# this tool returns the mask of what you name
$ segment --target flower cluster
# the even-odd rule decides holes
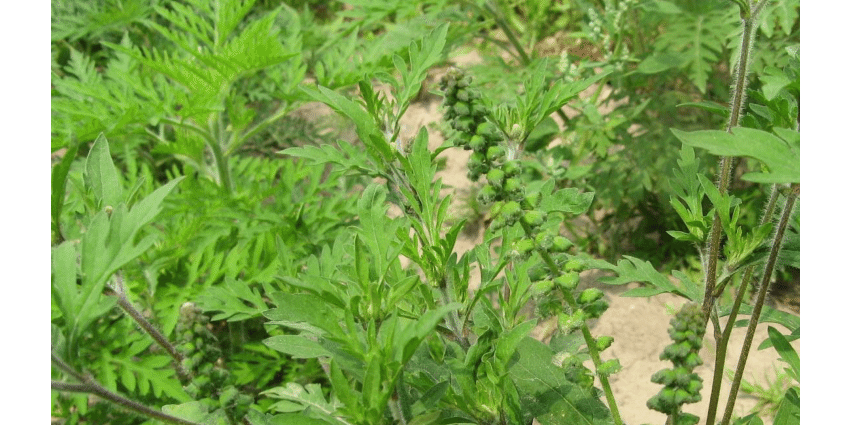
[[[559,232],[562,218],[559,214],[542,208],[542,196],[541,192],[527,191],[522,179],[524,165],[516,156],[516,151],[509,147],[510,141],[517,139],[523,130],[517,126],[506,133],[487,121],[487,110],[483,105],[480,92],[471,85],[471,78],[460,69],[451,69],[441,81],[440,86],[444,93],[445,118],[458,134],[455,139],[455,145],[473,151],[468,164],[470,180],[476,181],[484,175],[485,183],[478,194],[480,203],[490,206],[491,223],[490,230],[494,231],[519,224],[524,235],[514,240],[509,248],[511,258],[516,261],[527,261],[535,251],[545,260],[531,266],[528,273],[536,295],[559,293],[572,298],[579,282],[579,273],[584,267],[583,263],[566,252],[574,245]],[[538,299],[538,309],[542,316],[558,315],[560,329],[566,333],[577,331],[587,320],[600,317],[609,306],[601,291],[594,288],[583,290],[575,299],[575,307],[564,312],[563,299],[551,303]],[[590,388],[594,378],[576,356],[563,358],[562,367],[572,381]],[[602,364],[597,373],[608,375],[616,372],[620,367],[616,359]],[[603,335],[592,342],[596,351],[602,351],[610,346],[614,339]]]
[[[213,409],[223,408],[228,416],[235,419],[243,417],[254,400],[251,396],[240,392],[237,388],[228,384],[231,380],[231,374],[224,366],[218,340],[208,327],[209,318],[205,315],[191,302],[187,302],[181,308],[178,323],[176,328],[178,339],[183,342],[178,345],[178,349],[184,357],[182,367],[192,375],[191,382],[185,386],[186,392],[196,400],[205,399],[218,399],[209,407]]]
[[[668,331],[673,343],[667,346],[660,356],[660,360],[670,360],[675,367],[657,372],[651,378],[652,382],[664,385],[664,388],[647,402],[647,406],[654,410],[670,415],[679,413],[681,406],[686,403],[694,403],[702,400],[699,392],[702,387],[702,379],[693,372],[694,368],[702,364],[699,353],[705,331],[701,309],[699,305],[692,303],[688,303],[681,309],[671,321],[671,326]]]

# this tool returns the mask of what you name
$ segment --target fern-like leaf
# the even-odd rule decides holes
[[[658,38],[654,46],[655,51],[638,66],[637,71],[648,74],[659,73],[674,68],[684,70],[693,84],[703,93],[705,93],[709,75],[719,60],[722,48],[740,32],[740,21],[733,9],[722,2],[707,2],[693,11],[672,15],[676,18],[670,20],[669,25]]]

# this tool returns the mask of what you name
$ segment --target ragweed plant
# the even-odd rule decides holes
[[[680,15],[670,2],[598,1],[583,36],[608,55],[576,64],[568,54],[559,68],[537,55],[535,41],[550,34],[549,20],[583,22],[578,9],[547,3],[464,2],[459,8],[444,2],[362,2],[331,14],[323,26],[311,26],[322,5],[250,14],[252,2],[190,2],[148,9],[132,22],[150,38],[129,35],[96,62],[70,52],[68,73],[56,72],[55,146],[70,148],[53,172],[52,399],[55,414],[76,421],[127,422],[129,418],[87,399],[92,394],[145,417],[169,423],[272,425],[277,423],[336,424],[624,424],[609,378],[621,368],[618,358],[602,359],[614,338],[591,333],[592,320],[605,316],[609,304],[603,290],[581,286],[580,272],[595,268],[612,271],[607,284],[645,283],[625,296],[674,293],[691,301],[672,324],[672,343],[662,357],[674,366],[647,377],[663,387],[648,404],[670,415],[670,423],[694,422],[686,404],[703,396],[693,372],[703,335],[714,330],[718,359],[723,359],[732,327],[751,326],[722,421],[728,424],[756,322],[778,322],[793,332],[786,336],[771,328],[765,344],[779,351],[795,384],[784,393],[776,414],[787,422],[799,417],[799,358],[787,342],[799,336],[799,321],[763,305],[775,267],[798,266],[796,202],[799,195],[799,68],[795,54],[765,74],[748,72],[757,18],[767,3],[736,1],[740,10],[719,10],[720,2],[681,4],[689,17],[709,25],[689,34],[690,19],[665,34],[658,15]],[[671,209],[683,222],[668,236],[697,247],[699,273],[674,271],[675,284],[645,260],[628,255],[615,265],[589,257],[567,230],[572,219],[587,212],[598,197],[595,179],[580,180],[600,169],[614,175],[625,166],[605,165],[619,143],[628,152],[628,127],[652,104],[631,91],[637,104],[603,118],[604,88],[634,87],[657,80],[712,95],[725,92],[722,66],[704,67],[724,57],[689,50],[670,34],[709,35],[698,47],[719,44],[727,16],[742,20],[727,131],[674,131],[664,137],[684,142],[671,180]],[[477,72],[451,68],[439,84],[449,141],[433,149],[427,128],[402,138],[402,119],[422,92],[428,74],[468,30],[487,31],[502,28],[518,72],[479,82]],[[274,158],[243,158],[239,147],[275,128],[270,124],[303,99],[324,103],[353,124],[357,138],[316,146],[303,140]],[[449,221],[452,194],[436,176],[440,154],[454,147],[471,150],[467,176],[479,187],[477,200],[490,217],[483,240],[467,252],[456,252],[463,221]],[[164,164],[137,160],[145,137],[159,140],[159,153],[174,156]],[[716,180],[708,177],[695,147],[723,157]],[[714,376],[707,422],[716,424],[720,380]],[[665,109],[646,112],[661,117],[646,137],[656,137],[672,123]],[[116,136],[117,166],[103,136],[90,146],[86,142],[101,131]],[[771,194],[756,198],[736,191],[741,185],[754,192],[773,183]],[[769,200],[761,220],[747,216],[761,198]],[[442,19],[461,16],[471,24],[447,25]],[[577,120],[565,120],[566,106],[581,111]],[[643,183],[650,171],[625,168]],[[755,298],[747,302],[744,289],[756,281]],[[717,104],[690,102],[714,115]],[[590,99],[577,98],[595,82]],[[529,336],[547,326],[544,339]],[[531,18],[526,32],[517,17]],[[272,98],[282,103],[253,107]],[[210,174],[211,180],[181,177]]]

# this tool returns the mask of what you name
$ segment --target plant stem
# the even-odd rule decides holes
[[[605,394],[612,417],[616,425],[623,425],[615,399],[609,382],[606,374],[597,373],[601,385]],[[586,322],[583,321],[580,328],[591,358],[597,371],[602,362],[595,340],[590,332]],[[552,273],[560,272],[558,266],[548,253],[545,250],[539,249],[537,251],[546,263]],[[567,293],[564,297],[572,311],[576,311],[580,308],[575,299],[571,293]],[[531,228],[524,222],[520,220],[523,229],[530,238],[533,234]]]
[[[59,391],[85,393],[93,394],[131,411],[150,418],[156,419],[169,424],[182,425],[199,425],[194,422],[189,421],[166,414],[143,405],[118,394],[111,392],[89,377],[83,375],[76,371],[59,358],[53,353],[51,353],[52,362],[65,372],[81,382],[80,384],[75,384],[53,381],[51,381],[51,389]]]
[[[717,407],[719,399],[719,392],[723,377],[723,371],[725,367],[726,351],[728,347],[728,343],[742,302],[755,270],[755,266],[750,266],[745,269],[743,277],[740,282],[733,306],[728,317],[727,322],[722,335],[720,338],[715,338],[717,344],[715,352],[716,361],[706,423],[710,424],[714,423],[717,411]],[[764,225],[772,219],[779,193],[778,185],[773,185],[771,193],[767,205],[760,221],[760,225]],[[715,329],[719,328],[719,324],[716,324]]]
[[[228,157],[224,154],[220,140],[224,131],[220,115],[213,125],[216,127],[212,133],[216,136],[212,138],[212,141],[208,140],[208,145],[211,149],[215,160],[221,185],[228,196],[232,194],[233,190],[229,169]]]
[[[768,0],[759,2],[753,9],[749,4],[739,3],[743,27],[740,53],[736,67],[730,107],[730,115],[726,130],[730,134],[733,128],[738,126],[743,109],[747,86],[747,80],[750,56],[753,45],[756,18]],[[706,424],[714,424],[717,411],[720,388],[722,381],[726,352],[733,327],[748,284],[755,268],[751,266],[746,269],[724,330],[720,339],[716,339],[716,360]],[[715,213],[708,246],[708,258],[704,279],[706,288],[703,306],[703,311],[707,319],[711,313],[715,315],[713,304],[722,291],[715,290],[716,280],[717,260],[719,256],[721,232],[719,214]],[[718,174],[718,189],[722,195],[727,191],[731,178],[733,157],[722,157]],[[775,188],[761,222],[763,224],[770,220],[776,199],[776,188]],[[731,392],[725,411],[731,412],[735,397]],[[743,364],[739,361],[739,368],[737,372],[743,373]],[[755,323],[751,317],[751,325],[758,322],[756,315]],[[718,329],[718,323],[715,323],[715,336]]]
[[[155,342],[159,345],[171,356],[175,363],[177,372],[182,381],[186,381],[190,379],[188,372],[182,366],[183,356],[170,341],[133,306],[126,298],[123,294],[113,293],[112,295],[116,296],[118,305],[126,313],[149,335],[153,338]]]
[[[717,346],[715,352],[716,363],[715,363],[711,394],[710,395],[708,411],[706,419],[706,424],[711,424],[715,423],[720,388],[722,383],[723,375],[723,371],[725,367],[725,359],[729,341],[739,309],[745,294],[745,288],[752,276],[754,267],[748,267],[740,284],[736,297],[721,338],[716,340]]]
[[[774,237],[770,253],[763,272],[757,300],[755,304],[750,318],[746,336],[741,352],[723,418],[722,425],[729,424],[749,352],[769,286],[779,252],[784,242],[784,236],[791,216],[795,209],[796,200],[799,195],[799,183],[793,185],[787,197],[784,209]]]
[[[757,10],[743,21],[743,30],[740,53],[736,67],[732,96],[730,103],[730,115],[726,130],[730,134],[733,128],[738,126],[746,94],[748,70],[753,37],[755,27],[754,23]],[[717,261],[720,251],[722,231],[719,213],[715,213],[708,244],[708,257],[704,275],[705,289],[705,295],[703,303],[703,313],[707,321],[716,298],[715,292],[717,265]],[[720,164],[720,169],[718,173],[718,189],[721,195],[725,194],[729,185],[733,168],[733,157],[722,157]]]
[[[70,392],[87,393],[94,394],[104,399],[131,411],[150,418],[156,419],[169,424],[184,425],[199,425],[194,422],[184,420],[180,418],[174,417],[150,408],[117,394],[111,392],[98,384],[91,382],[80,384],[73,384],[54,381],[51,381],[51,389],[59,391]]]

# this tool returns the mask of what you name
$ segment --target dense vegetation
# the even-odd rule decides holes
[[[747,325],[750,343],[757,322],[771,322],[769,338],[756,344],[778,351],[794,384],[779,393],[770,412],[776,424],[799,423],[799,358],[788,342],[799,338],[799,317],[765,305],[770,287],[799,273],[799,0],[576,0],[568,1],[448,0],[384,1],[144,0],[52,1],[51,414],[59,423],[124,424],[531,424],[623,424],[607,378],[622,366],[599,355],[613,343],[610,336],[594,335],[588,323],[609,307],[601,291],[582,284],[582,271],[607,270],[606,284],[642,283],[624,297],[673,293],[689,301],[671,320],[671,342],[661,357],[674,365],[645,378],[659,384],[659,393],[646,402],[675,424],[760,424],[760,416],[731,417],[750,345],[741,354],[729,399],[720,400],[721,363],[711,384],[694,375],[704,334],[717,336],[716,357],[723,360],[731,328]],[[402,120],[411,105],[439,98],[442,121],[404,138]],[[447,187],[436,177],[448,155],[464,151],[471,190]],[[467,253],[455,250],[459,236],[480,228],[484,237]],[[682,406],[705,397],[712,403],[703,417],[682,411]],[[553,316],[557,325],[542,343],[528,335]],[[481,60],[469,66],[451,66],[457,55],[473,51]],[[303,112],[319,103],[334,110],[333,117]],[[429,150],[429,134],[441,133],[446,143]]]

